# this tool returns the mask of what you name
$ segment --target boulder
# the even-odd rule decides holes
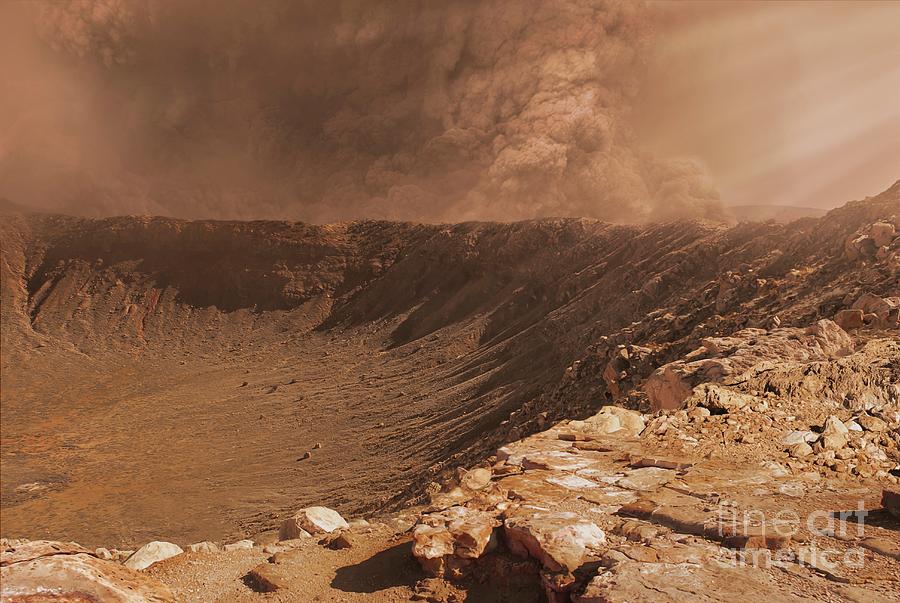
[[[253,547],[253,541],[248,539],[244,539],[239,541],[232,543],[224,545],[222,549],[226,552],[229,552],[241,550],[251,550]]]
[[[674,365],[665,365],[652,373],[645,383],[643,387],[650,401],[653,410],[680,408],[693,391],[693,387],[689,381],[685,371]]]
[[[895,228],[893,224],[888,222],[875,222],[869,228],[869,235],[877,247],[890,246],[895,236]]]
[[[349,524],[335,511],[325,507],[315,506],[302,509],[282,523],[279,534],[280,539],[285,540],[298,538],[316,534],[330,533],[336,530],[349,528]]]
[[[413,531],[413,554],[428,575],[435,577],[442,577],[448,565],[449,557],[467,560],[475,559],[481,556],[489,546],[494,527],[500,526],[500,522],[490,513],[460,506],[456,506],[437,513],[424,514]]]
[[[113,562],[96,558],[89,551],[71,543],[63,543],[48,541],[33,541],[10,547],[3,547],[0,571],[0,599],[9,603],[32,601],[100,601],[112,603],[174,603],[175,597],[167,587],[156,579]]]
[[[889,513],[898,519],[900,519],[900,490],[884,489],[882,495],[881,504]]]
[[[735,412],[749,406],[761,402],[757,397],[733,390],[727,387],[713,383],[706,383],[696,387],[692,395],[687,402],[688,406],[700,405],[708,409],[728,413]]]
[[[126,567],[136,570],[143,570],[155,563],[183,553],[184,552],[179,546],[169,542],[161,541],[152,541],[139,548],[135,553],[128,557],[124,563]]]
[[[592,435],[604,435],[617,432],[621,429],[621,421],[617,416],[607,413],[599,413],[584,420],[572,420],[567,423],[567,427],[575,431]]]
[[[205,553],[216,553],[220,550],[217,544],[208,541],[199,542],[188,545],[188,549],[192,552]]]
[[[590,424],[597,416],[604,415],[610,415],[616,417],[618,420],[620,428],[630,436],[636,436],[641,434],[645,428],[646,424],[642,414],[636,411],[615,406],[604,406],[596,416],[586,421]]]
[[[900,309],[900,299],[895,297],[883,298],[868,292],[859,297],[853,305],[853,309],[861,311],[865,315],[874,314],[877,318],[878,326],[887,327],[892,327],[896,326]]]
[[[540,561],[544,568],[553,572],[567,571],[571,572],[581,566],[588,552],[596,550],[606,542],[605,534],[598,526],[574,513],[568,512],[538,512],[525,513],[507,518],[504,523],[504,532],[508,546],[512,552],[521,556],[530,556]]]
[[[864,312],[859,309],[845,309],[835,313],[834,322],[843,329],[847,331],[860,328],[864,326]]]

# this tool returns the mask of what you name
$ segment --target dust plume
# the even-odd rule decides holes
[[[638,221],[685,216],[719,217],[719,196],[700,167],[691,161],[659,159],[640,150],[629,121],[652,37],[644,4],[613,0],[503,0],[450,2],[345,0],[335,2],[274,0],[182,1],[81,0],[72,2],[12,3],[3,8],[1,61],[9,86],[0,103],[0,195],[16,202],[82,213],[153,213],[192,217],[245,218],[273,217],[321,221],[365,217],[433,221],[583,216],[619,221]]]

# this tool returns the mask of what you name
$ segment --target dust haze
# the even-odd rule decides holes
[[[233,0],[225,3],[149,1],[85,0],[74,2],[7,3],[2,10],[2,63],[7,87],[0,101],[0,196],[24,205],[90,215],[144,213],[196,218],[285,218],[319,222],[367,217],[421,221],[506,220],[551,216],[585,216],[620,222],[692,217],[720,219],[719,171],[731,186],[729,166],[710,173],[706,166],[724,156],[714,144],[698,145],[696,129],[673,129],[675,104],[696,106],[696,96],[673,98],[661,92],[674,75],[652,69],[673,20],[658,5],[603,0],[430,2]],[[719,129],[715,135],[733,141],[733,132]]]
[[[365,216],[417,220],[513,219],[552,215],[591,216],[619,221],[683,215],[716,216],[718,196],[695,163],[649,158],[636,147],[628,120],[651,36],[644,6],[629,2],[358,2],[226,2],[211,10],[208,2],[109,2],[19,3],[6,8],[4,65],[14,84],[3,100],[2,195],[19,203],[60,206],[86,213],[158,213],[192,217],[282,217],[321,221]]]
[[[653,5],[657,33],[633,119],[640,142],[661,156],[701,156],[727,205],[792,205],[828,209],[853,199],[874,195],[892,185],[900,176],[900,35],[900,3],[894,2],[660,2]]]

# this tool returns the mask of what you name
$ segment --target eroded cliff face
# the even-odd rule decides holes
[[[4,218],[2,275],[4,531],[65,535],[91,543],[138,541],[146,535],[168,533],[196,539],[262,529],[299,502],[324,502],[350,513],[370,512],[420,497],[424,484],[459,465],[477,461],[496,447],[565,418],[584,418],[609,402],[647,410],[654,403],[644,384],[656,370],[691,354],[706,340],[745,329],[804,328],[852,307],[866,294],[885,301],[897,294],[898,240],[894,234],[900,205],[900,183],[877,197],[849,204],[822,217],[788,224],[743,224],[730,228],[695,221],[620,227],[589,220],[544,220],[506,224],[421,225],[372,221],[320,226],[281,222],[199,222],[136,217],[89,220],[53,215],[8,213]],[[859,343],[891,328],[889,312],[875,324],[870,317],[857,330]]]

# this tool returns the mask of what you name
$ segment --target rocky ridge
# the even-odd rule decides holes
[[[79,580],[136,585],[108,600],[291,600],[309,590],[311,558],[339,564],[328,587],[348,600],[515,601],[726,601],[751,591],[777,601],[829,600],[888,601],[900,596],[900,491],[900,344],[898,340],[898,185],[880,197],[836,210],[821,220],[789,227],[790,235],[777,240],[779,226],[744,225],[700,237],[700,253],[654,258],[668,266],[626,296],[637,309],[629,314],[611,305],[601,323],[563,344],[573,351],[583,342],[588,352],[559,372],[559,382],[521,400],[493,429],[480,432],[479,444],[438,462],[406,488],[407,506],[349,521],[323,506],[296,509],[269,530],[223,546],[201,541],[185,548],[158,541],[131,553],[41,542],[3,541],[3,598],[27,597],[34,563],[59,565],[60,590],[82,588]],[[30,327],[7,309],[20,293],[4,287],[4,336],[20,327],[39,339],[57,331],[33,319],[54,306],[60,280],[41,295],[40,277],[27,289],[35,306]],[[529,335],[583,322],[584,312],[606,298],[587,287],[557,298],[549,320],[524,330]],[[400,579],[361,587],[342,578],[342,561],[369,554],[391,560]],[[356,316],[368,294],[361,288],[334,303],[320,325]],[[712,268],[733,267],[709,279],[697,265],[720,245],[732,250]],[[392,332],[400,339],[427,327],[415,321]],[[97,341],[71,332],[65,335],[84,351]],[[380,576],[378,567],[359,560],[360,572]],[[519,335],[508,340],[506,350],[521,350]],[[212,563],[228,571],[205,573]],[[78,564],[93,568],[86,579]],[[415,559],[418,570],[401,565]]]

